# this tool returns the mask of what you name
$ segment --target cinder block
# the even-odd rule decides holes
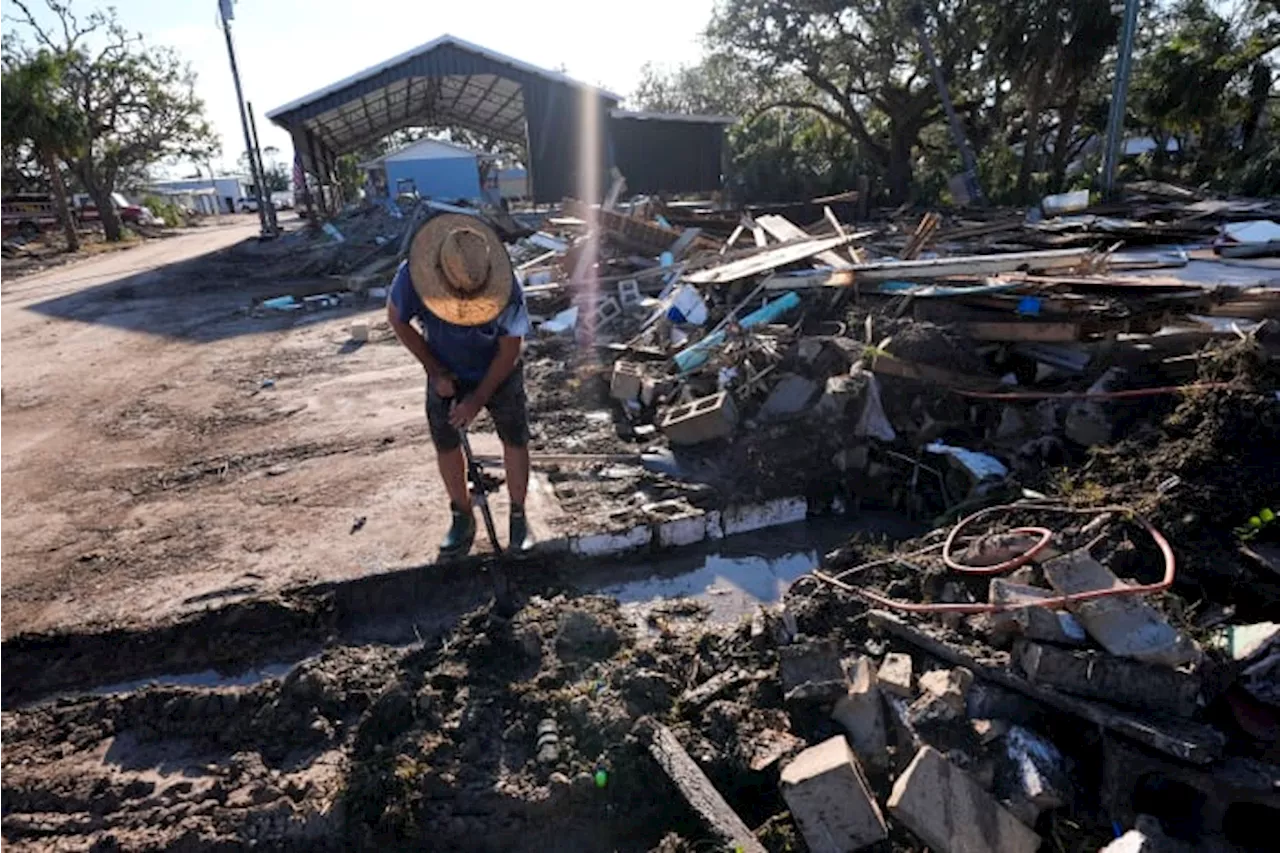
[[[364,322],[353,322],[350,327],[350,338],[352,341],[363,342],[368,341],[370,334],[369,325]]]
[[[951,670],[934,670],[920,676],[919,685],[923,694],[911,705],[911,718],[914,725],[951,720],[964,715],[966,711],[966,696],[974,676],[969,670],[958,667]]]
[[[660,427],[671,443],[689,445],[731,436],[738,416],[729,393],[723,391],[671,409],[663,417]]]
[[[1041,842],[1041,838],[1001,805],[964,771],[950,763],[932,747],[923,746],[895,784],[886,805],[891,814],[937,853],[1035,853]]]
[[[619,305],[618,300],[611,296],[607,296],[597,302],[593,316],[594,324],[597,327],[603,327],[618,317],[622,312],[622,307]]]
[[[640,303],[642,296],[636,278],[619,281],[617,289],[618,291],[618,300],[620,304],[624,309],[631,305]]]
[[[836,736],[802,752],[782,770],[780,781],[781,792],[806,842],[811,853],[846,853],[884,840],[887,836],[885,820],[868,787],[862,768],[842,736]]]
[[[780,674],[784,696],[787,701],[811,701],[818,702],[835,701],[846,694],[848,685],[836,644],[828,639],[782,646],[779,650]]]
[[[836,700],[831,717],[845,729],[859,758],[869,765],[878,766],[885,764],[887,759],[887,744],[884,718],[876,674],[869,658],[861,657],[849,669],[850,682],[845,695]]]
[[[642,367],[638,364],[631,362],[620,360],[614,363],[610,386],[610,393],[613,398],[623,402],[636,400],[640,395],[645,377]]]
[[[913,694],[912,689],[912,683],[913,661],[909,654],[903,653],[891,652],[886,654],[878,672],[877,681],[880,688],[886,692],[905,698],[911,698]]]
[[[989,587],[989,602],[1001,604],[1017,604],[1028,603],[1028,607],[991,614],[991,632],[993,642],[1002,646],[1015,636],[1067,645],[1083,645],[1087,639],[1083,627],[1068,613],[1033,605],[1035,601],[1058,597],[1057,593],[1043,588],[1014,582],[1001,578],[992,578]]]

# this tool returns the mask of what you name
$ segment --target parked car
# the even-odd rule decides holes
[[[238,203],[238,210],[242,213],[253,213],[258,211],[258,200],[254,197],[244,197]]]
[[[35,193],[19,193],[0,198],[0,223],[5,238],[15,233],[27,240],[35,239],[42,231],[59,227],[59,221],[53,197],[49,194]]]
[[[114,192],[111,197],[121,221],[127,224],[150,225],[162,224],[160,220],[145,206],[130,203],[122,193]],[[80,206],[79,213],[80,219],[85,222],[96,222],[101,218],[95,203],[90,199]]]
[[[278,210],[288,210],[294,208],[294,194],[290,191],[278,191],[271,194],[271,204]]]

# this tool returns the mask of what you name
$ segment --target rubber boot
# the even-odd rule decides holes
[[[531,531],[523,505],[513,503],[510,508],[509,531],[509,551],[514,554],[521,554],[530,551],[537,542]]]
[[[470,550],[473,544],[476,532],[476,525],[473,509],[464,510],[451,503],[452,524],[440,546],[440,557],[445,558],[465,556]]]

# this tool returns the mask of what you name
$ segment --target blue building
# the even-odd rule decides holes
[[[368,176],[367,186],[375,197],[395,197],[403,193],[412,193],[441,200],[482,198],[479,162],[482,155],[458,145],[440,140],[427,138],[409,145],[399,150],[362,164]]]

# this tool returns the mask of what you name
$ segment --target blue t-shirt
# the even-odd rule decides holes
[[[512,293],[508,305],[492,322],[479,326],[462,326],[444,321],[428,310],[414,287],[406,261],[400,264],[389,291],[389,300],[404,323],[416,317],[420,322],[430,351],[447,369],[463,382],[478,383],[483,379],[496,355],[499,337],[525,337],[530,333],[531,325],[519,279],[513,275]]]

